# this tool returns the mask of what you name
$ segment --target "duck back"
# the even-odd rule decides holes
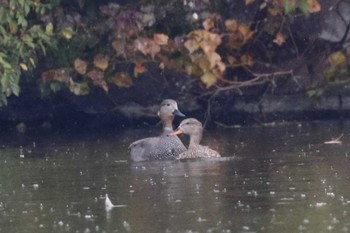
[[[187,150],[178,137],[167,136],[167,134],[163,134],[158,137],[152,137],[139,140],[133,143],[129,146],[130,150],[131,158],[134,161],[139,161],[160,160],[169,160],[178,158],[179,154]]]

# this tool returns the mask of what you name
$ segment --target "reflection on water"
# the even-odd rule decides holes
[[[350,168],[349,154],[350,143],[349,122],[338,124],[334,122],[304,123],[270,127],[250,127],[238,129],[218,129],[205,133],[204,142],[226,157],[212,160],[204,159],[185,161],[177,161],[133,163],[128,159],[127,145],[132,141],[143,136],[149,136],[149,132],[140,130],[126,130],[114,135],[97,136],[80,138],[76,137],[50,136],[34,139],[26,138],[25,142],[7,141],[4,135],[0,142],[0,232],[198,232],[348,232],[350,228]],[[344,132],[343,143],[339,145],[327,145],[322,143],[338,136]],[[104,204],[106,192],[115,205],[119,206],[106,211]]]

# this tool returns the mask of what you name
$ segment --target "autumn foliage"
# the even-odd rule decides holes
[[[248,7],[255,6],[257,15],[263,15],[259,19],[248,21],[233,17],[220,11],[229,5],[232,1],[208,1],[204,0],[188,1],[180,1],[174,0],[165,3],[161,1],[141,1],[136,4],[118,4],[112,1],[99,5],[93,1],[84,0],[63,3],[52,9],[43,11],[40,17],[45,34],[51,38],[54,45],[48,46],[55,60],[55,65],[47,65],[41,76],[42,88],[54,91],[66,88],[76,95],[87,95],[91,88],[97,87],[107,92],[112,84],[120,88],[129,88],[133,86],[135,79],[141,74],[147,71],[148,63],[157,63],[160,69],[174,69],[185,73],[202,83],[207,88],[218,88],[237,84],[238,80],[228,74],[230,70],[242,68],[252,75],[248,79],[255,80],[254,66],[258,57],[267,63],[273,58],[273,50],[267,48],[263,55],[257,53],[252,49],[264,34],[264,42],[276,50],[294,40],[289,27],[293,14],[305,15],[316,14],[322,10],[321,4],[316,0],[239,0],[238,2]],[[19,67],[26,72],[34,63],[33,55],[21,60]],[[329,57],[329,61],[337,67],[344,62],[340,54],[335,54]],[[133,72],[120,71],[118,67],[123,64],[132,64]],[[9,23],[6,30],[11,33],[17,33],[16,25]],[[4,1],[6,5],[11,2]]]

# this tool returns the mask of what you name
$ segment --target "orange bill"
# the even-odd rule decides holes
[[[184,130],[178,130],[174,132],[173,132],[167,135],[172,136],[174,136],[185,133],[182,131]]]

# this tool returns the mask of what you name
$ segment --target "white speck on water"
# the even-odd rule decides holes
[[[90,190],[90,187],[83,187],[83,190]]]
[[[270,195],[275,195],[275,191],[270,191]]]
[[[303,222],[304,224],[308,224],[310,222],[309,219],[304,219]]]
[[[63,221],[59,221],[58,224],[58,225],[62,227],[64,225]]]
[[[301,199],[302,198],[306,198],[306,194],[300,194]]]
[[[326,195],[333,198],[335,197],[335,194],[332,192],[327,192]]]
[[[124,221],[123,223],[123,227],[127,230],[125,231],[130,231],[131,229],[130,224],[128,222]]]
[[[340,223],[339,222],[339,220],[335,217],[333,217],[331,221],[331,223],[336,224]]]
[[[250,227],[248,226],[242,226],[242,229],[246,231],[249,231],[250,229]]]
[[[206,219],[199,217],[198,216],[197,222],[203,222],[208,221]]]
[[[319,207],[317,208],[323,207],[327,205],[327,203],[323,202],[318,202],[320,203],[316,203],[315,207]]]
[[[195,214],[197,212],[194,210],[189,210],[187,211],[186,212],[186,213],[191,214]]]
[[[43,228],[44,226],[45,225],[41,224],[40,223],[39,228]]]
[[[289,187],[289,190],[293,191],[296,190],[296,187]]]
[[[199,15],[195,12],[192,14],[192,18],[197,21],[199,19]]]
[[[33,187],[36,191],[39,187],[39,184],[33,184]]]
[[[20,146],[20,153],[19,157],[22,158],[24,158],[25,157],[23,152],[23,148],[24,147]]]

